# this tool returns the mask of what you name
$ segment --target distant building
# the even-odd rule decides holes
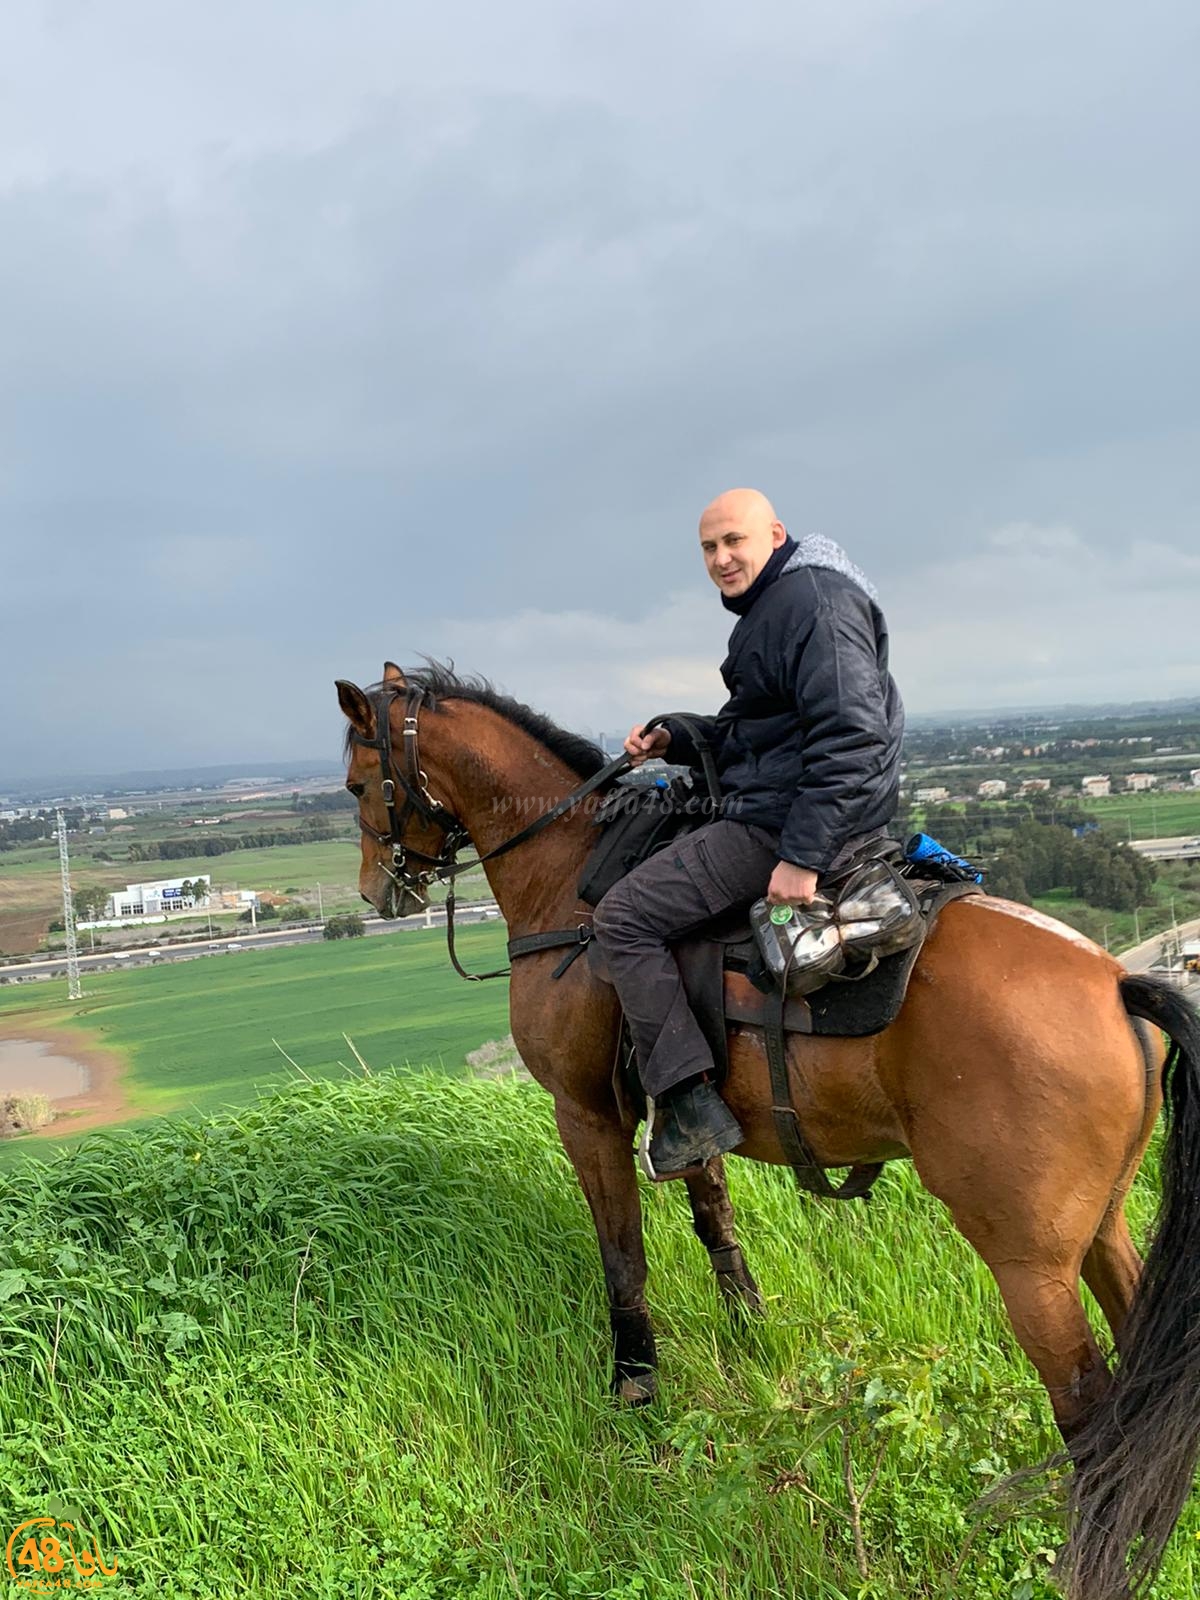
[[[190,910],[207,903],[210,876],[203,875],[195,879],[174,879],[142,884],[128,885],[125,890],[115,892],[106,907],[106,918],[113,920],[129,918],[156,917],[171,912]],[[204,883],[204,893],[199,899],[193,894],[183,895],[182,888],[183,882]]]
[[[129,814],[125,808],[119,807],[109,807],[107,810],[107,818],[111,821],[118,821],[125,820]]]
[[[915,792],[915,800],[917,804],[932,803],[944,803],[950,799],[948,788],[939,786],[938,787],[918,788]]]
[[[1156,775],[1145,773],[1128,773],[1125,779],[1126,792],[1141,792],[1154,788],[1158,781]]]
[[[1046,778],[1031,778],[1022,781],[1017,792],[1019,797],[1024,797],[1030,794],[1048,792],[1051,786],[1051,780]]]
[[[1107,775],[1084,776],[1081,783],[1081,789],[1084,796],[1094,798],[1108,796],[1111,792],[1111,778]]]
[[[979,785],[977,793],[979,798],[993,800],[1002,798],[1005,794],[1007,789],[1007,782],[1002,779],[983,780]]]
[[[1200,789],[1200,768],[1191,770],[1190,777],[1192,786]]]

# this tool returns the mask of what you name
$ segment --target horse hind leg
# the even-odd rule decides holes
[[[742,1318],[747,1314],[761,1314],[764,1308],[761,1293],[745,1262],[734,1228],[734,1211],[728,1192],[722,1159],[718,1157],[711,1161],[697,1174],[685,1180],[696,1235],[708,1251],[716,1279],[727,1309],[733,1318]]]
[[[1083,1278],[1099,1304],[1112,1333],[1114,1342],[1119,1350],[1123,1331],[1142,1272],[1142,1260],[1131,1238],[1122,1204],[1116,1204],[1107,1212],[1083,1262]]]
[[[1016,1336],[1048,1392],[1056,1423],[1067,1447],[1088,1413],[1106,1394],[1111,1378],[1084,1311],[1078,1288],[1078,1274],[1054,1262],[1010,1261],[988,1262],[999,1287]]]

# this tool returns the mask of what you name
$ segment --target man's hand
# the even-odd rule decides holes
[[[670,732],[664,727],[658,727],[648,734],[643,733],[642,725],[634,725],[624,743],[625,753],[629,756],[631,766],[638,767],[651,758],[664,756],[670,744]]]
[[[815,872],[786,861],[780,861],[774,869],[767,890],[766,899],[770,905],[809,905],[817,891],[818,876]]]

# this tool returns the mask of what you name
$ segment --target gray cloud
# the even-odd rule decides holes
[[[15,7],[0,26],[0,219],[5,358],[0,384],[0,626],[5,680],[35,687],[4,699],[0,775],[60,766],[61,717],[70,716],[80,767],[328,752],[338,731],[328,680],[376,675],[383,657],[447,651],[568,721],[611,729],[691,690],[710,701],[727,620],[698,571],[693,528],[700,505],[728,482],[761,483],[791,526],[838,536],[878,581],[893,626],[897,673],[912,708],[1200,692],[1196,647],[1197,272],[1200,237],[1188,170],[1198,124],[1191,70],[1200,22],[1182,0],[1101,16],[1078,0],[1038,13],[994,3],[909,3],[564,8],[522,0],[500,12],[472,4],[411,16],[388,4],[171,7],[120,1]]]

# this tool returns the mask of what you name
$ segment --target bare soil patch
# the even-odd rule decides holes
[[[30,1014],[6,1016],[0,1024],[0,1039],[42,1041],[60,1053],[86,1066],[89,1082],[84,1092],[52,1101],[55,1116],[50,1123],[25,1136],[34,1138],[59,1136],[123,1120],[134,1111],[123,1084],[128,1063],[119,1054],[89,1041],[84,1033],[72,1029],[56,1028]]]

